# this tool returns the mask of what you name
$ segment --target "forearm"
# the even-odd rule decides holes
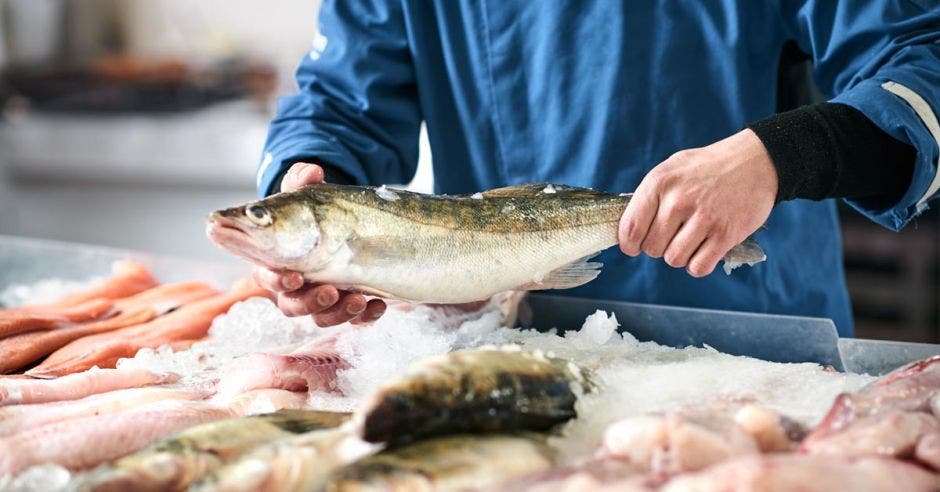
[[[875,125],[858,110],[844,104],[822,103],[775,115],[749,125],[765,145],[772,159],[778,175],[777,202],[799,198],[818,200],[829,198],[877,198],[887,201],[898,200],[910,184],[915,156],[914,148],[891,137]]]

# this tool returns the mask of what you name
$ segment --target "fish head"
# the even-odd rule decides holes
[[[223,249],[235,255],[272,269],[284,269],[297,270],[307,263],[321,242],[322,236],[314,210],[304,201],[285,199],[276,195],[266,199],[213,212],[208,218],[206,232],[210,240]]]

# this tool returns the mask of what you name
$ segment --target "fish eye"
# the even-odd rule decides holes
[[[265,226],[270,225],[273,221],[270,211],[263,206],[255,204],[246,207],[245,214],[252,222],[260,226]]]

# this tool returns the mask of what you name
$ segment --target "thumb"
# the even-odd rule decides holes
[[[324,179],[324,173],[322,168],[315,164],[298,162],[292,165],[285,175],[281,183],[281,191],[290,191],[298,189],[308,185],[322,183]]]

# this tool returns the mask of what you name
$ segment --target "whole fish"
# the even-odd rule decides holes
[[[491,432],[525,430],[545,430],[576,416],[574,405],[579,393],[590,386],[581,369],[566,360],[548,357],[541,353],[507,349],[475,349],[459,351],[421,361],[402,376],[380,387],[364,404],[355,418],[365,440],[395,446],[430,436],[475,432]]]
[[[302,492],[322,490],[327,478],[335,470],[375,451],[376,446],[365,443],[354,436],[344,426],[335,429],[319,430],[292,436],[260,446],[243,455],[233,462],[223,466],[189,488],[190,492]]]
[[[492,490],[495,486],[512,479],[549,469],[553,465],[554,453],[542,436],[504,435],[458,435],[423,441],[368,457],[335,471],[328,480],[324,490],[328,492],[401,491],[439,491]]]
[[[483,300],[505,290],[569,289],[587,283],[599,275],[601,265],[587,259],[618,243],[618,222],[631,197],[560,185],[532,184],[500,188],[472,195],[435,196],[371,187],[319,184],[216,212],[209,217],[206,235],[221,248],[270,269],[301,271],[307,281],[330,283],[340,287],[387,298],[422,303],[462,303]],[[743,263],[754,264],[767,258],[752,239],[734,247],[724,258],[726,271]]]
[[[79,489],[96,491],[115,490],[182,490],[195,481],[257,446],[289,436],[315,430],[336,427],[348,418],[349,414],[306,410],[283,410],[275,413],[222,420],[195,426],[164,438],[133,454],[96,469],[84,480]]]

